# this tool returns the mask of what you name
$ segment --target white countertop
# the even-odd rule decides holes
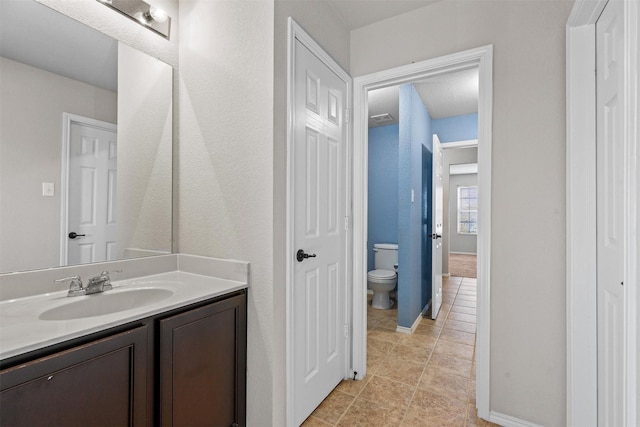
[[[100,294],[74,297],[67,297],[67,290],[7,300],[0,302],[0,360],[52,345],[141,319],[187,305],[246,288],[248,283],[179,271],[169,272],[120,281],[112,281],[113,289]],[[159,301],[108,314],[64,320],[42,320],[40,317],[43,313],[61,306],[90,298],[96,299],[102,296],[141,288],[152,288],[170,291],[171,295]]]

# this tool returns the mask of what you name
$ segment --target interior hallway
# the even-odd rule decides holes
[[[419,426],[423,427],[440,426],[492,426],[496,425],[477,419],[475,406],[475,365],[474,361],[476,320],[476,278],[443,277],[443,304],[437,319],[423,318],[413,336],[395,332],[397,319],[397,309],[383,310],[368,308],[367,377],[360,381],[345,380],[338,385],[305,422],[302,426]]]

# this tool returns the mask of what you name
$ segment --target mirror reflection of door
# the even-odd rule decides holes
[[[78,264],[113,260],[117,258],[116,245],[116,192],[117,150],[116,125],[91,120],[91,124],[78,121],[72,121],[69,135],[68,160],[68,182],[66,203],[67,217],[66,231],[62,230],[61,238],[66,240],[67,264]]]

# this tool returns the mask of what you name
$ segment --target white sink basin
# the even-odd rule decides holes
[[[131,289],[114,290],[86,296],[69,298],[69,302],[42,312],[39,317],[40,320],[51,320],[58,321],[99,316],[124,311],[159,302],[172,296],[174,292],[168,289],[150,288],[135,288]]]

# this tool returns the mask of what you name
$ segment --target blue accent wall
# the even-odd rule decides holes
[[[378,243],[398,243],[398,160],[399,124],[369,128],[368,143],[368,259],[367,272],[374,269],[374,259],[373,244]]]
[[[424,226],[426,215],[431,211],[429,190],[423,187],[429,183],[429,177],[424,174],[431,175],[431,170],[423,170],[429,167],[432,150],[432,119],[412,84],[401,85],[399,92],[399,151],[398,162],[399,166],[398,181],[399,206],[398,223],[399,264],[398,285],[398,325],[408,328],[412,326],[426,304],[430,279],[426,274],[431,258],[427,258]],[[414,202],[410,201],[412,189],[414,194]]]
[[[473,140],[478,139],[478,116],[476,112],[472,114],[462,115],[432,120],[432,129],[434,134],[437,134],[442,143],[458,141]]]

